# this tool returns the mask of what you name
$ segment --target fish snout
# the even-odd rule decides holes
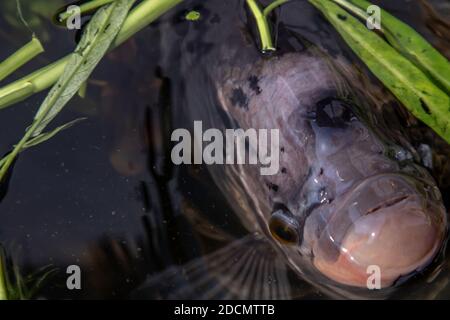
[[[381,288],[393,285],[395,281],[402,277],[424,268],[430,262],[440,249],[444,240],[447,222],[446,213],[437,188],[411,178],[407,178],[400,175],[382,175],[369,179],[351,191],[342,204],[337,205],[313,249],[315,267],[327,277],[342,284],[360,287],[368,287],[378,276],[378,284]]]

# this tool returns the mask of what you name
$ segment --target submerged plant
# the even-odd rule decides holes
[[[5,249],[0,244],[0,300],[21,300],[34,298],[47,280],[56,273],[56,269],[49,266],[44,267],[31,274],[24,276],[21,274],[19,269],[13,258],[7,254]]]

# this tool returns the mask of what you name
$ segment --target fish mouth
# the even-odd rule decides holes
[[[370,281],[375,281],[375,286],[381,288],[391,286],[401,277],[424,268],[438,252],[443,243],[447,226],[446,211],[439,196],[428,190],[429,185],[420,180],[400,174],[381,174],[366,179],[350,190],[342,199],[328,207],[328,218],[317,231],[318,223],[313,220],[320,216],[320,212],[312,213],[305,225],[305,234],[315,234],[312,246],[313,264],[323,275],[341,284],[359,287],[370,287]],[[379,270],[375,276],[370,270]],[[312,231],[306,229],[314,227],[317,229]]]
[[[374,213],[385,208],[393,206],[401,202],[410,198],[410,195],[405,195],[401,196],[398,196],[388,200],[378,205],[373,208],[369,209],[366,213],[366,215]]]

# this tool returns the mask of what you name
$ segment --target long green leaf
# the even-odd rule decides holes
[[[96,66],[107,51],[123,24],[130,8],[135,0],[117,0],[109,5],[98,10],[89,23],[74,53],[71,55],[63,73],[51,90],[40,107],[36,115],[32,124],[26,132],[24,136],[14,148],[12,152],[7,156],[0,169],[0,182],[1,182],[15,158],[21,151],[30,139],[39,136],[52,119],[60,112],[70,99],[74,96],[81,86],[88,78]]]
[[[398,19],[386,11],[381,8],[381,23],[384,35],[392,46],[407,57],[423,70],[445,90],[447,94],[450,94],[450,62],[441,54],[425,39],[411,27]],[[372,4],[365,0],[346,0],[365,11]]]
[[[58,127],[48,132],[42,133],[37,136],[30,139],[24,144],[23,149],[27,149],[33,147],[46,141],[52,138],[60,132],[64,130],[68,129],[76,124],[81,121],[85,120],[87,118],[79,118]]]
[[[438,87],[417,67],[393,48],[374,32],[367,29],[361,22],[337,5],[327,0],[308,0],[317,7],[332,24],[347,43],[372,72],[414,115],[429,126],[448,142],[450,142],[450,100],[448,95]]]
[[[86,119],[87,118],[79,118],[58,127],[48,132],[42,133],[39,135],[27,141],[23,146],[21,150],[21,152],[29,148],[33,147],[37,145],[45,142],[58,134],[58,133],[71,127],[77,123]],[[4,157],[4,158],[0,159],[0,167],[1,167],[5,164],[8,159],[8,156]]]
[[[39,122],[33,129],[33,136],[39,135],[47,125],[61,110],[70,99],[76,94],[80,87],[88,78],[101,59],[107,51],[120,29],[134,0],[118,0],[107,6],[100,9],[89,24],[82,38],[75,51],[72,55],[66,68],[63,74],[49,93],[39,109],[35,117],[35,121]]]

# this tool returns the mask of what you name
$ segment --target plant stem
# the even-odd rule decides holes
[[[69,55],[57,61],[26,76],[0,89],[0,109],[8,107],[52,86],[58,79],[62,73],[68,60]],[[145,27],[167,11],[183,1],[184,0],[144,0],[131,11],[126,20],[120,32],[110,48],[115,48],[127,40],[133,35]]]
[[[272,51],[276,50],[274,46],[271,33],[269,24],[267,19],[270,14],[274,9],[291,0],[275,0],[262,10],[261,9],[256,0],[247,0],[247,4],[254,17],[255,18],[259,33],[260,34],[261,48],[263,52]]]
[[[34,121],[32,127],[27,130],[25,134],[17,145],[15,145],[12,151],[6,158],[6,160],[2,165],[0,169],[0,182],[6,174],[19,153],[23,148],[27,141],[31,138],[34,131],[33,129],[39,124],[37,121]]]
[[[8,76],[31,60],[39,54],[45,51],[40,42],[37,38],[33,36],[32,40],[25,45],[4,61],[0,63],[0,81],[1,81]]]
[[[0,245],[0,300],[7,300],[8,298],[6,282],[6,266],[4,254],[3,249]]]
[[[276,0],[267,6],[263,11],[263,15],[266,17],[275,9],[285,3],[291,0]]]
[[[263,52],[271,51],[275,51],[275,47],[274,47],[271,34],[269,25],[266,16],[264,15],[256,1],[257,0],[246,0],[250,10],[255,18],[258,29],[260,36],[261,44],[261,48]]]
[[[125,21],[123,26],[121,30],[115,40],[113,44],[114,48],[118,46],[127,40],[136,33],[141,30],[178,4],[185,0],[144,0],[131,12]]]
[[[93,11],[104,5],[105,5],[117,0],[94,0],[92,1],[80,4],[79,7],[82,15],[88,12]],[[57,23],[63,25],[72,14],[70,11],[63,11],[57,15]],[[68,9],[68,6],[64,7]]]
[[[6,156],[6,160],[0,169],[0,182],[2,181],[18,154],[23,150],[27,142],[32,138],[40,135],[47,125],[73,96],[79,90],[79,86],[83,84],[105,53],[120,30],[124,22],[131,7],[135,0],[119,0],[103,8],[97,12],[89,23],[86,30],[75,51],[70,58],[70,62],[63,75],[47,96],[35,116],[33,122],[17,145],[15,145],[11,153]],[[103,46],[99,49],[96,45],[98,41]],[[71,85],[76,87],[71,90]],[[114,23],[114,27],[109,26]],[[90,64],[87,63],[89,58]]]

